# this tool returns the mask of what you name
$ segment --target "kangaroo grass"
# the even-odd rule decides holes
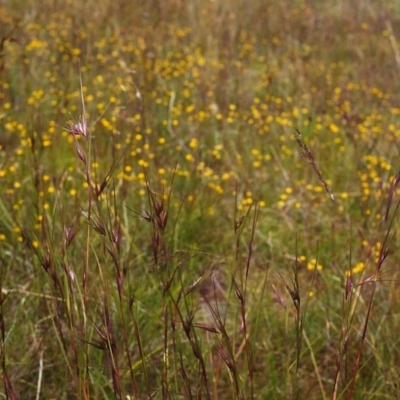
[[[328,194],[331,199],[332,200],[336,200],[335,199],[331,190],[329,186],[323,176],[322,173],[318,167],[315,159],[313,155],[305,143],[299,130],[296,128],[295,133],[296,131],[296,140],[299,146],[303,151],[300,155],[306,158],[308,158],[307,159],[318,178],[323,185],[327,194]]]
[[[397,76],[399,63],[396,41],[397,2],[341,2],[340,7],[313,0],[290,2],[228,0],[210,1],[118,2],[107,0],[32,3],[25,0],[9,0],[0,7],[0,340],[1,397],[13,399],[211,399],[343,399],[400,398],[398,375],[399,344],[398,247],[399,171],[395,169],[400,138]]]

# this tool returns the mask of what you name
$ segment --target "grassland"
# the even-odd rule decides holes
[[[399,399],[399,336],[400,328],[398,207],[399,203],[400,75],[400,7],[397,1],[375,1],[259,0],[48,1],[11,0],[0,3],[0,287],[0,363],[2,371],[2,399]]]

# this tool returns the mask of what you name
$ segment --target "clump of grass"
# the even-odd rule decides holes
[[[281,3],[255,2],[250,9],[243,0],[226,1],[130,5],[102,0],[96,3],[43,4],[41,8],[19,2],[0,9],[0,180],[3,195],[0,200],[0,358],[5,398],[204,398],[208,399],[281,398],[342,398],[399,397],[397,364],[399,354],[395,332],[399,329],[396,261],[400,255],[395,245],[400,175],[395,170],[399,90],[386,77],[397,77],[395,20],[381,15],[395,15],[395,5],[327,7],[315,2]],[[298,148],[312,168],[305,168],[295,155]]]

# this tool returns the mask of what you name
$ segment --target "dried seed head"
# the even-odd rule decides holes
[[[323,185],[328,195],[330,196],[331,200],[335,201],[334,195],[333,194],[327,182],[324,178],[322,174],[322,173],[318,167],[314,157],[313,155],[303,140],[300,131],[296,128],[295,132],[296,136],[296,140],[299,146],[303,151],[302,150],[301,156],[306,157],[309,162],[312,168],[316,174],[318,178]]]
[[[188,338],[190,335],[191,328],[193,323],[194,315],[192,312],[191,314],[187,316],[187,318],[183,321],[182,322],[183,328]]]
[[[87,137],[88,135],[88,131],[87,122],[85,117],[81,115],[76,123],[70,124],[69,125],[65,130],[69,132],[73,135],[78,136],[83,135],[81,136]]]
[[[91,222],[92,222],[92,226],[95,230],[97,232],[101,235],[104,236],[106,236],[106,230],[102,221],[96,221],[92,219]]]
[[[75,144],[75,148],[78,156],[81,161],[86,165],[86,158],[81,148],[77,142]]]
[[[64,229],[65,241],[65,247],[68,248],[72,241],[75,236],[75,232],[73,228],[74,227],[68,227]]]
[[[163,231],[165,230],[167,224],[168,218],[168,212],[163,210],[156,216],[156,222],[159,228]]]
[[[163,212],[164,206],[163,202],[155,202],[154,207],[155,212],[158,216],[159,215]]]

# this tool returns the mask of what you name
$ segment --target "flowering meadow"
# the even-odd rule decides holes
[[[87,0],[0,1],[0,338],[1,398],[12,399],[400,399],[399,366],[400,297],[399,292],[400,254],[398,228],[400,197],[400,5],[397,1],[239,0]]]

